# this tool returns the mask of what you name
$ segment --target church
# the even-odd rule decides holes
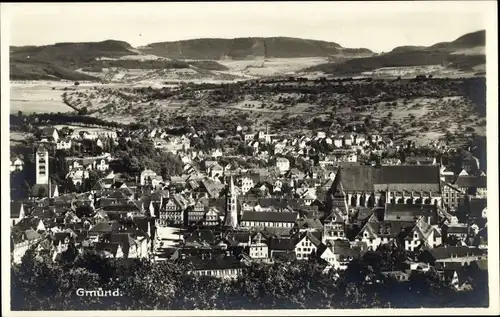
[[[384,166],[369,166],[345,164],[340,164],[338,168],[333,182],[326,199],[326,206],[331,210],[337,208],[346,213],[350,207],[366,207],[370,208],[379,207],[384,207],[386,203],[397,204],[424,204],[441,205],[441,196],[440,167],[437,165],[420,165],[412,166],[406,165]]]

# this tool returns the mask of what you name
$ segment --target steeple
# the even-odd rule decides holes
[[[36,178],[36,184],[44,185],[48,185],[49,181],[49,154],[47,149],[43,146],[39,146],[36,150],[35,155]]]
[[[329,197],[328,206],[331,212],[336,209],[340,210],[343,215],[346,215],[348,211],[346,199],[346,195],[342,184],[341,177],[341,166],[338,166],[336,174],[329,192]]]
[[[236,189],[234,183],[233,176],[231,176],[230,179],[229,190],[226,197],[226,210],[224,222],[224,225],[230,227],[234,228],[238,225],[237,212],[237,194]]]

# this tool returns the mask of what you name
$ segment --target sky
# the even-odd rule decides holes
[[[10,27],[10,45],[45,45],[60,42],[81,42],[100,41],[110,39],[126,41],[135,47],[157,42],[202,38],[266,37],[283,36],[336,42],[344,47],[356,48],[363,47],[378,52],[387,52],[398,46],[409,45],[427,46],[440,42],[453,40],[464,34],[486,28],[484,18],[491,7],[480,1],[438,1],[366,2],[356,2],[221,2],[127,3],[2,4],[2,18],[6,18]]]

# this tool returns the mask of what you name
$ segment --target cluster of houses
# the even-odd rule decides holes
[[[154,140],[156,148],[179,155],[184,165],[182,174],[165,178],[148,168],[131,180],[110,171],[110,155],[66,158],[70,177],[76,185],[88,176],[88,171],[94,169],[109,173],[88,192],[60,195],[57,186],[49,178],[49,153],[43,143],[61,143],[57,129],[43,129],[41,144],[36,151],[36,182],[32,199],[11,202],[12,251],[13,261],[18,263],[28,248],[34,246],[37,252],[48,253],[55,261],[70,247],[80,251],[88,248],[103,252],[108,257],[178,261],[188,267],[191,273],[221,277],[236,277],[253,261],[266,263],[299,261],[314,258],[325,262],[328,269],[344,270],[350,261],[386,244],[399,246],[407,251],[412,261],[408,266],[408,270],[432,266],[442,269],[487,259],[487,206],[486,176],[474,162],[467,163],[459,176],[445,169],[432,158],[413,158],[404,162],[384,162],[380,165],[363,165],[357,162],[357,154],[374,147],[399,146],[390,140],[375,136],[352,135],[333,137],[319,131],[314,138],[304,137],[286,141],[268,133],[244,134],[241,127],[238,131],[247,144],[259,152],[262,146],[273,146],[271,167],[244,169],[221,163],[220,159],[226,155],[220,148],[212,150],[208,157],[197,156],[190,146],[192,135],[178,137],[170,136],[160,129],[141,133]],[[332,155],[319,157],[319,161],[307,170],[299,170],[283,153],[307,154],[311,142],[324,142],[336,147]],[[70,134],[67,140],[82,138],[97,140],[101,137],[115,139],[119,136],[105,129],[90,133],[85,131]],[[405,272],[387,272],[404,280]],[[178,231],[176,240],[164,233]],[[201,161],[199,165],[194,163],[194,157]],[[23,163],[15,162],[10,165],[18,166]],[[129,133],[125,138],[136,137]]]

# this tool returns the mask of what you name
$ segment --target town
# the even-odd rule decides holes
[[[405,254],[401,262],[382,270],[381,275],[405,284],[414,272],[435,271],[442,281],[457,291],[467,290],[472,286],[463,268],[473,265],[487,271],[487,183],[483,163],[469,151],[452,149],[443,142],[436,142],[423,146],[410,142],[393,140],[384,135],[352,132],[339,134],[319,130],[296,135],[273,133],[269,127],[256,131],[235,124],[233,131],[224,131],[225,135],[232,135],[232,146],[220,146],[225,138],[192,128],[185,134],[161,128],[138,129],[80,126],[49,125],[33,128],[28,122],[33,118],[19,113],[15,125],[30,126],[35,137],[24,151],[11,152],[11,253],[13,263],[21,263],[29,249],[37,257],[43,257],[55,262],[62,261],[69,251],[80,254],[92,249],[104,258],[120,260],[140,259],[160,263],[174,263],[186,268],[188,274],[224,279],[239,279],[253,264],[286,266],[292,263],[314,261],[322,264],[323,273],[335,272],[334,279],[351,264],[378,250],[397,249]],[[461,152],[458,164],[444,157]],[[198,146],[200,138],[204,140],[202,149]]]

